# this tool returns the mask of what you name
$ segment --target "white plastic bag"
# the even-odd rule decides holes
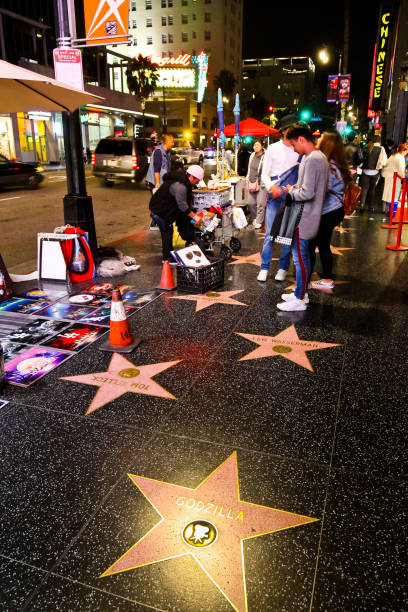
[[[233,210],[233,220],[234,226],[238,229],[242,229],[248,225],[247,221],[244,213],[241,207],[234,207]]]

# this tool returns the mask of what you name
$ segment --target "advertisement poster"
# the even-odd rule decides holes
[[[106,327],[90,325],[85,323],[75,323],[66,330],[58,334],[52,338],[44,342],[43,344],[50,347],[64,350],[77,352],[94,341],[107,332]]]
[[[337,101],[338,79],[338,75],[329,75],[328,78],[327,98],[327,102],[335,102]]]
[[[98,325],[102,325],[108,327],[110,323],[110,313],[111,309],[110,304],[101,307],[98,309],[92,309],[93,313],[88,315],[81,319],[81,322],[84,322]],[[136,310],[135,308],[125,305],[125,309],[127,316],[134,313]]]
[[[49,301],[43,300],[32,300],[24,298],[12,298],[0,304],[0,311],[8,311],[17,312],[23,314],[32,314],[50,305]]]
[[[38,288],[34,288],[25,292],[21,297],[25,297],[34,300],[42,300],[46,299],[52,302],[58,300],[68,293],[62,290],[42,289]]]
[[[156,291],[147,292],[133,291],[132,290],[122,294],[122,300],[127,306],[131,306],[137,308],[138,310],[142,308],[160,296],[162,292]]]
[[[4,369],[5,378],[9,383],[21,386],[27,387],[66,360],[72,356],[68,353],[43,347],[31,347],[24,353],[13,359],[5,364]]]
[[[338,99],[340,103],[348,102],[350,96],[350,92],[351,74],[343,74],[345,75],[340,75],[339,79],[338,90]]]
[[[45,308],[38,313],[43,316],[60,319],[68,319],[77,320],[83,317],[92,313],[96,309],[88,307],[81,307],[69,304],[59,303],[55,303]]]
[[[1,340],[1,344],[3,349],[4,361],[7,362],[24,353],[31,347],[25,344],[16,343],[6,340]]]
[[[57,333],[68,327],[69,323],[65,322],[42,319],[33,319],[8,333],[5,339],[30,344],[38,344],[53,336]]]

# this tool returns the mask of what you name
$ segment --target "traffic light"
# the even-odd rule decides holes
[[[251,144],[252,142],[252,138],[250,136],[246,136],[248,137],[245,137],[244,142],[247,144]]]
[[[347,135],[353,132],[353,130],[351,126],[347,125],[345,128],[344,133]]]
[[[269,105],[268,110],[269,112],[273,112],[274,108],[273,105]]]
[[[300,114],[301,120],[306,122],[310,120],[311,116],[311,112],[309,110],[305,109],[303,110],[302,110]]]

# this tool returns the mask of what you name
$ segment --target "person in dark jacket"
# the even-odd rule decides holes
[[[175,222],[182,239],[189,243],[194,242],[194,229],[192,221],[199,223],[200,219],[192,209],[193,197],[191,188],[203,179],[204,173],[203,169],[197,165],[192,165],[187,169],[187,173],[181,170],[167,173],[163,177],[163,184],[153,195],[149,205],[151,218],[157,223],[161,233],[163,256],[163,261],[170,261],[173,247],[173,223]]]

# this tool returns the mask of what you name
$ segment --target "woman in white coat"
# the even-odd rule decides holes
[[[387,212],[392,199],[393,183],[395,171],[400,176],[404,178],[405,176],[405,157],[408,147],[406,143],[404,143],[399,145],[395,151],[388,160],[382,171],[382,175],[385,179],[382,200],[382,206],[383,212]],[[397,177],[394,201],[398,201],[401,188],[401,180]]]

